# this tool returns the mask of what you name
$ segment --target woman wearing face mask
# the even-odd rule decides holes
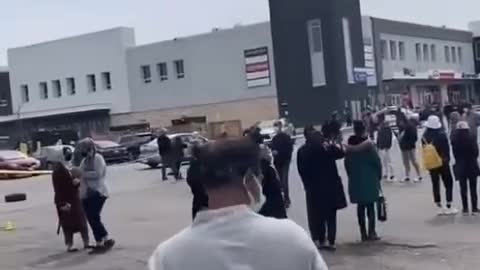
[[[71,149],[67,147],[64,147],[60,156],[54,167],[52,175],[52,179],[54,191],[54,200],[56,205],[59,222],[59,230],[60,226],[63,232],[65,243],[67,247],[67,252],[74,252],[79,250],[74,248],[73,247],[73,235],[80,232],[85,249],[90,248],[89,241],[88,227],[85,215],[79,196],[78,189],[81,181],[76,177],[75,173],[71,173],[69,169],[73,153]]]
[[[108,233],[101,219],[101,213],[105,202],[109,195],[108,188],[106,182],[106,164],[104,158],[96,152],[93,140],[88,139],[83,142],[84,155],[85,157],[80,165],[81,175],[80,195],[87,217],[89,223],[94,235],[97,244],[92,253],[102,253],[113,247],[115,241],[109,238]]]

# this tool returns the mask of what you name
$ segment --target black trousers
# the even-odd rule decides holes
[[[174,159],[171,155],[163,155],[162,158],[162,169],[161,167],[162,173],[162,179],[165,180],[169,177],[167,177],[167,171],[166,173],[167,168],[170,168],[172,171],[174,175],[175,179],[179,179],[179,171],[181,163],[181,161],[179,165],[178,162],[178,161]]]
[[[448,164],[446,164],[440,168],[430,171],[432,183],[434,202],[437,204],[441,204],[440,183],[440,179],[441,179],[445,188],[446,198],[447,204],[451,204],[453,200],[453,179],[450,167]]]
[[[468,190],[470,190],[471,207],[472,211],[477,211],[478,209],[478,205],[477,184],[477,178],[475,177],[472,177],[468,178],[463,178],[459,180],[460,184],[460,190],[463,209],[464,211],[468,212],[469,210],[468,194]]]
[[[105,202],[107,198],[98,193],[90,196],[83,200],[83,205],[86,215],[94,236],[96,242],[101,242],[108,234],[107,230],[106,230],[104,225],[101,220],[101,213]]]
[[[357,217],[359,225],[361,235],[362,239],[366,239],[369,236],[375,235],[376,233],[376,224],[375,207],[375,203],[370,203],[372,204],[358,204],[357,207]],[[366,218],[368,218],[368,228],[367,230],[366,223]]]
[[[318,223],[320,235],[319,236],[319,242],[324,243],[326,239],[325,240],[326,235],[328,238],[329,244],[334,245],[336,240],[337,226],[337,211],[335,210],[331,210],[320,213],[319,214],[319,225]]]
[[[289,189],[289,177],[290,161],[292,160],[288,159],[290,160],[278,162],[274,162],[275,169],[276,169],[279,176],[279,179],[281,184],[282,190],[284,194],[284,198],[286,202],[290,202]]]

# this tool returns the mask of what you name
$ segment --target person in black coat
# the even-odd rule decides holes
[[[167,167],[172,167],[172,143],[170,139],[167,135],[165,128],[160,131],[159,137],[157,139],[158,150],[162,161],[162,180],[164,181],[168,180],[168,179],[166,171]]]
[[[284,132],[283,131],[283,123],[279,121],[274,124],[277,130],[277,134],[272,139],[270,147],[271,147],[274,159],[274,165],[277,172],[279,176],[285,200],[286,207],[289,208],[291,202],[289,194],[289,172],[290,166],[293,150],[294,142],[291,137],[291,136]]]
[[[478,215],[479,213],[478,205],[477,182],[477,178],[480,173],[480,169],[478,164],[479,150],[476,140],[470,133],[469,126],[467,122],[462,121],[457,124],[455,133],[452,139],[452,145],[455,162],[454,170],[456,178],[460,183],[460,190],[464,215],[469,215],[468,189],[470,189],[470,194],[472,215]]]
[[[187,183],[191,190],[193,196],[192,205],[192,219],[194,219],[199,211],[203,210],[208,209],[208,196],[204,187],[203,186],[199,177],[201,174],[200,170],[201,170],[199,161],[197,160],[197,156],[198,146],[192,147],[192,161],[190,162],[190,166],[187,172]]]
[[[267,217],[271,217],[281,219],[287,219],[287,214],[284,199],[282,194],[282,190],[278,176],[276,170],[272,166],[272,157],[269,148],[264,145],[261,145],[261,150],[262,154],[261,161],[261,168],[263,176],[262,185],[262,192],[266,199],[264,204],[258,213]]]
[[[435,148],[442,161],[442,166],[438,168],[429,171],[432,182],[434,201],[438,208],[438,215],[454,215],[459,211],[452,206],[453,198],[453,179],[450,166],[450,146],[446,132],[442,127],[441,121],[439,117],[435,115],[430,115],[426,124],[426,130],[422,139],[422,145],[432,144]],[[443,182],[446,193],[446,208],[443,208],[440,192],[440,178]]]
[[[299,149],[297,159],[297,165],[304,187],[306,195],[308,220],[310,232],[313,240],[318,247],[335,250],[336,233],[337,223],[337,210],[345,208],[347,204],[342,182],[338,172],[336,161],[344,157],[344,152],[341,146],[330,143],[323,139],[321,133],[310,127],[305,129],[305,133],[306,143]],[[326,235],[328,235],[329,246],[326,245]]]

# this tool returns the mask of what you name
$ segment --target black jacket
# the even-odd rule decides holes
[[[387,150],[391,149],[392,145],[393,133],[391,128],[387,125],[383,125],[379,130],[377,136],[377,145],[378,149],[383,150]]]
[[[273,151],[276,151],[276,154],[274,156],[274,162],[277,164],[282,164],[286,162],[290,162],[292,156],[293,148],[293,142],[292,138],[286,133],[284,132],[280,132],[273,137],[273,138],[270,146]]]
[[[455,176],[459,179],[465,179],[471,177],[478,177],[480,173],[480,169],[478,164],[479,150],[476,138],[475,138],[470,134],[469,130],[457,130],[452,140],[452,144],[453,152],[455,159]]]
[[[261,164],[263,176],[262,189],[266,200],[259,213],[264,216],[278,218],[280,219],[287,218],[287,213],[285,208],[285,204],[283,198],[281,186],[278,177],[277,173],[273,167],[266,160],[262,160]]]
[[[170,153],[172,149],[172,143],[170,139],[167,135],[160,135],[157,139],[157,141],[159,153],[162,156],[166,155]]]
[[[192,160],[189,168],[187,172],[187,183],[189,186],[193,195],[192,208],[192,218],[195,219],[196,215],[201,209],[208,208],[208,196],[205,189],[202,184],[199,176],[200,174],[200,163],[196,160]]]
[[[342,149],[332,145],[327,146],[317,142],[308,142],[300,148],[297,154],[297,167],[302,180],[309,203],[314,204],[313,208],[326,211],[336,210],[345,208],[347,204],[342,182],[338,172],[336,161],[344,157],[344,153]]]
[[[416,127],[412,124],[408,123],[405,129],[401,130],[400,131],[399,145],[401,150],[404,151],[412,150],[416,149],[416,144],[418,140],[418,136]]]
[[[445,164],[449,164],[450,158],[450,147],[447,135],[443,129],[427,129],[423,135],[422,144],[425,145],[426,143],[430,144],[430,143],[434,145],[438,153],[442,159],[444,163]]]

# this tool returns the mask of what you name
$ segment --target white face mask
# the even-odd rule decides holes
[[[266,200],[265,196],[263,194],[262,186],[258,177],[253,174],[254,173],[248,172],[244,179],[244,185],[250,199],[250,207],[253,211],[258,212],[262,207]]]

